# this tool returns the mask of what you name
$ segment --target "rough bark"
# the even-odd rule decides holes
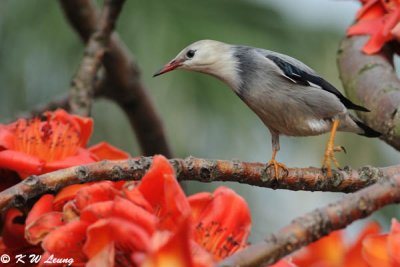
[[[289,168],[287,173],[282,171],[277,180],[272,165],[267,169],[265,164],[234,161],[214,160],[200,159],[191,157],[184,159],[171,159],[170,163],[174,166],[178,181],[194,180],[203,182],[226,181],[236,182],[274,189],[343,192],[353,192],[382,180],[400,174],[400,165],[383,168],[376,168],[367,166],[356,170],[333,171],[333,178],[328,178],[325,171],[317,168]],[[31,176],[18,184],[0,193],[0,211],[2,212],[11,207],[23,207],[29,200],[47,192],[56,192],[67,185],[104,180],[140,180],[148,169],[152,160],[151,156],[121,161],[104,161],[87,165],[73,167],[37,176]]]
[[[371,55],[364,54],[361,50],[367,39],[367,37],[354,36],[356,37],[345,38],[342,42],[338,54],[338,62],[340,77],[347,95],[352,100],[356,103],[361,104],[371,110],[371,112],[357,112],[359,117],[370,126],[383,134],[380,138],[396,149],[400,151],[400,82],[397,76],[393,63],[393,52],[391,44],[387,45],[383,51],[377,54]]]
[[[96,29],[95,30],[89,39],[85,51],[84,56],[76,73],[71,83],[69,99],[70,112],[83,116],[88,116],[90,115],[94,92],[95,80],[97,73],[101,66],[105,53],[108,48],[110,41],[110,37],[115,27],[116,21],[121,10],[124,0],[105,0],[103,9],[101,15],[98,20]]]

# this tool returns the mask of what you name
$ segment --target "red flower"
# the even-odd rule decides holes
[[[50,195],[43,196],[34,206],[28,216],[25,233],[27,240],[33,244],[41,243],[46,255],[54,255],[61,258],[74,258],[74,264],[84,264],[91,266],[208,266],[244,247],[250,230],[250,214],[245,201],[231,190],[223,187],[216,190],[214,194],[202,193],[187,198],[178,184],[171,166],[163,156],[156,156],[150,169],[139,183],[129,182],[122,186],[109,181],[68,187],[60,192],[55,198]]]
[[[11,209],[6,212],[3,228],[0,239],[0,255],[6,254],[11,257],[11,262],[6,266],[19,266],[14,260],[17,254],[21,254],[25,255],[29,254],[33,254],[40,255],[44,251],[38,246],[33,246],[26,241],[24,237],[24,228],[25,230],[24,220],[25,218],[22,212],[16,209]],[[37,264],[27,264],[23,266],[34,266]]]
[[[273,265],[269,266],[272,267],[297,267],[297,265],[296,265],[290,261],[286,260],[287,259],[283,259],[279,261]]]
[[[347,34],[348,36],[357,35],[369,35],[371,36],[368,42],[364,45],[363,52],[370,54],[379,52],[385,43],[396,38],[396,39],[400,39],[400,0],[365,0],[360,2],[362,2],[363,6],[356,15],[356,23],[348,29]]]
[[[104,159],[123,159],[129,157],[128,154],[105,143],[100,143],[88,149],[85,147],[92,132],[93,124],[93,119],[70,115],[61,109],[54,112],[46,112],[44,121],[37,118],[29,120],[21,119],[14,123],[7,125],[0,125],[0,172],[1,176],[0,187],[2,191],[18,182],[20,178],[24,178],[29,175],[43,173],[63,168],[98,161]],[[6,223],[1,236],[0,247],[2,252],[14,256],[18,254],[26,255],[31,253],[40,254],[44,251],[37,244],[49,233],[61,226],[71,213],[67,213],[68,209],[63,213],[53,208],[53,195],[45,195],[25,222],[25,215],[20,211],[13,209],[8,211],[5,219]],[[30,245],[24,237],[25,224],[29,226],[31,232],[35,234],[29,237]],[[62,208],[61,200],[57,198],[58,208]],[[77,186],[72,186],[63,192],[70,191]],[[66,197],[65,193],[62,199],[66,202]]]
[[[386,234],[380,234],[372,235],[366,238],[365,239],[362,244],[363,246],[363,255],[369,266],[392,267],[396,267],[400,266],[400,224],[397,220],[393,219],[392,222],[392,226],[390,232]]]
[[[379,231],[379,226],[375,223],[369,223],[359,235],[358,239],[350,246],[346,246],[343,237],[344,231],[336,231],[321,239],[311,244],[293,256],[293,263],[300,267],[304,266],[307,267],[339,267],[343,266],[350,267],[368,267],[367,263],[362,256],[362,242],[366,236],[378,233]]]
[[[251,219],[246,202],[233,191],[225,187],[219,187],[213,194],[207,193],[200,193],[189,197],[189,202],[191,206],[194,230],[194,240],[214,256],[214,260],[218,261],[231,255],[237,251],[247,246],[247,241],[251,226],[250,223]]]
[[[24,119],[20,119],[16,122],[8,125],[0,125],[0,169],[6,169],[18,172],[22,179],[33,174],[40,174],[68,167],[94,162],[103,159],[123,159],[129,157],[128,154],[106,143],[101,143],[88,149],[85,149],[93,129],[93,122],[91,118],[85,118],[69,114],[63,110],[56,110],[58,111],[44,113],[45,119],[43,121],[38,118],[28,120]]]

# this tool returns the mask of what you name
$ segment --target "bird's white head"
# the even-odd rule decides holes
[[[200,40],[186,47],[173,59],[157,72],[153,76],[157,76],[176,69],[182,69],[210,74],[231,84],[235,78],[236,73],[235,69],[237,65],[233,54],[234,52],[231,45],[222,42],[211,40]]]

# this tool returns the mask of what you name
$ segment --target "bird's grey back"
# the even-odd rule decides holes
[[[254,81],[254,75],[258,75],[254,71],[258,69],[256,66],[263,67],[263,72],[268,71],[279,71],[275,65],[276,64],[271,64],[268,66],[265,65],[265,60],[268,59],[268,56],[272,56],[280,58],[291,64],[297,68],[301,69],[306,72],[315,76],[316,72],[308,66],[300,61],[287,55],[281,54],[280,53],[264,49],[238,45],[233,45],[232,48],[234,57],[237,59],[238,64],[238,68],[237,70],[242,82],[241,85],[240,91],[244,90],[243,85],[247,85]]]
[[[312,129],[307,125],[309,121],[316,120],[318,121],[327,118],[331,118],[344,111],[345,108],[336,96],[324,90],[307,85],[300,84],[290,80],[278,65],[273,60],[274,57],[284,61],[305,73],[316,75],[315,71],[303,63],[291,57],[275,52],[258,48],[242,46],[232,46],[233,54],[237,60],[237,75],[239,75],[241,82],[239,87],[235,91],[249,107],[255,111],[268,128],[274,131],[289,135],[313,135],[328,130],[328,125],[322,129]]]

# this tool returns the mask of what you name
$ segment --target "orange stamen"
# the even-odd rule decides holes
[[[36,118],[29,120],[22,119],[17,122],[14,129],[15,135],[14,149],[39,158],[48,162],[51,162],[64,159],[67,157],[72,156],[76,154],[80,144],[80,135],[78,130],[74,126],[67,122],[61,122],[50,117],[45,121],[41,121],[40,119]]]

